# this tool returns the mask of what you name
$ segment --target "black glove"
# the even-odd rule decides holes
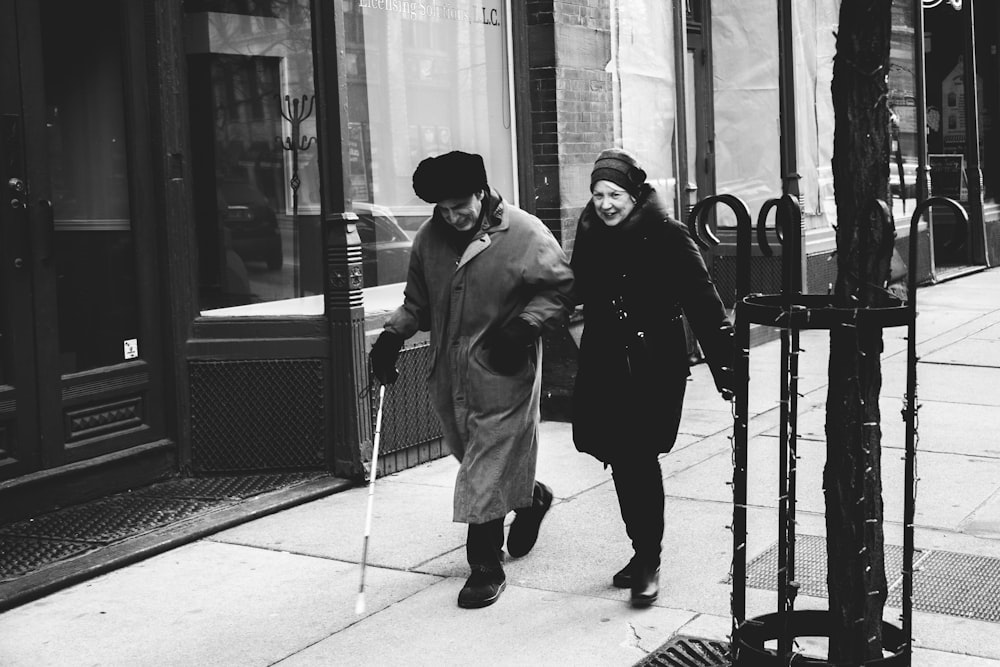
[[[369,359],[372,371],[380,383],[387,385],[394,383],[399,375],[395,365],[404,342],[403,337],[388,331],[383,331],[373,345],[370,352]]]
[[[525,365],[529,357],[530,347],[538,336],[538,330],[521,317],[516,317],[504,326],[487,335],[484,341],[484,348],[487,352],[490,366],[498,373],[502,375],[513,375]]]

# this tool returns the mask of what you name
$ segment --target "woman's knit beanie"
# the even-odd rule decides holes
[[[591,189],[597,181],[603,180],[612,182],[626,190],[632,197],[637,197],[641,187],[645,182],[647,174],[639,165],[635,157],[630,153],[622,149],[612,148],[601,152],[595,162],[591,177]]]

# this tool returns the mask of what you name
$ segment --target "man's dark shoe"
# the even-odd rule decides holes
[[[612,583],[615,588],[626,589],[631,588],[633,576],[633,571],[636,566],[637,559],[634,556],[623,568],[613,575]]]
[[[458,596],[458,607],[469,609],[486,607],[497,601],[506,586],[506,578],[502,569],[497,570],[479,566],[472,566],[472,572]]]
[[[659,590],[659,566],[649,563],[640,562],[633,568],[632,575],[631,598],[631,606],[638,608],[650,607],[657,599]]]
[[[507,552],[513,557],[521,557],[530,552],[537,540],[539,530],[542,520],[552,504],[553,496],[551,489],[543,483],[536,482],[535,496],[531,507],[517,510],[513,521],[510,527],[507,539]]]

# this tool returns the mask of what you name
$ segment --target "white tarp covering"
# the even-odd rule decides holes
[[[754,217],[765,200],[781,195],[779,84],[779,42],[776,0],[731,0],[712,4],[712,17],[715,101],[716,159],[717,192],[734,194],[744,199]],[[839,0],[816,0],[806,3],[794,3],[791,23],[793,51],[797,157],[800,191],[803,195],[808,228],[825,227],[832,221],[832,178],[830,166],[833,142],[833,114],[830,88]]]
[[[670,3],[659,0],[612,0],[612,59],[608,66],[618,85],[622,147],[636,154],[647,172],[649,179],[667,203],[673,202],[675,173],[673,148],[676,107],[673,16]]]

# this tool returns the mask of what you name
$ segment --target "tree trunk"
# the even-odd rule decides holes
[[[827,458],[824,476],[826,508],[829,606],[835,625],[831,630],[829,661],[854,665],[882,655],[881,621],[887,590],[884,559],[879,396],[881,388],[882,329],[849,324],[831,329],[827,410]],[[842,0],[832,83],[835,122],[833,172],[838,223],[836,233],[838,273],[834,296],[839,306],[863,309],[876,305],[889,276],[894,229],[874,214],[873,199],[888,200],[890,125],[887,98],[892,3],[881,0]]]

